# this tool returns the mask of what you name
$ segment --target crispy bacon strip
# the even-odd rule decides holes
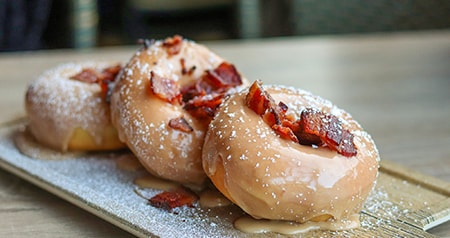
[[[262,117],[263,121],[267,124],[282,138],[291,140],[304,145],[310,145],[325,146],[347,157],[355,156],[357,151],[353,141],[353,134],[348,130],[342,128],[341,121],[334,115],[312,108],[307,108],[301,112],[300,119],[295,121],[293,117],[287,114],[288,106],[281,102],[276,106],[271,96],[262,88],[260,81],[255,81],[249,89],[246,99],[246,105],[256,113]]]
[[[81,72],[69,78],[76,80],[87,83],[94,83],[98,82],[100,75],[95,69],[91,68],[84,68]]]
[[[201,97],[197,97],[193,99],[186,102],[183,108],[192,115],[197,118],[204,119],[212,119],[218,106],[220,105],[223,99],[224,95],[222,94],[212,94],[205,96]],[[207,120],[208,122],[209,124],[209,120]]]
[[[194,203],[198,200],[198,196],[192,192],[185,188],[180,187],[174,190],[162,192],[149,199],[149,203],[153,206],[158,208],[162,208],[166,210],[170,211],[175,208],[184,206],[193,207]]]
[[[88,83],[96,83],[106,81],[104,82],[114,81],[115,78],[121,69],[121,65],[117,65],[105,68],[100,72],[92,68],[85,68],[79,73],[75,75],[70,77],[70,79],[72,79]]]
[[[117,64],[117,65],[105,68],[102,72],[102,74],[100,80],[103,81],[114,81],[115,79],[115,78],[120,71],[122,67],[120,64]]]
[[[242,79],[240,75],[236,69],[233,65],[227,62],[222,62],[218,67],[213,70],[207,70],[195,83],[191,85],[187,85],[181,89],[183,96],[183,101],[186,102],[195,97],[200,96],[204,96],[208,94],[217,93],[224,93],[231,88],[237,86],[242,85]]]
[[[183,41],[183,38],[179,35],[175,35],[172,37],[166,38],[163,43],[162,46],[166,48],[167,53],[170,55],[175,55],[179,53],[181,49]]]
[[[336,151],[341,154],[348,157],[356,155],[356,149],[353,143],[353,136],[349,130],[342,128],[341,121],[336,116],[311,108],[306,108],[301,114],[300,120],[300,124],[303,130],[303,134],[318,137],[313,139],[308,139],[306,138],[302,141],[307,144],[318,144],[315,140],[320,139],[320,145],[325,145],[331,149]]]
[[[102,74],[98,82],[101,88],[102,97],[106,99],[107,102],[109,102],[109,98],[112,88],[114,82],[122,67],[120,64],[106,68],[102,71]]]
[[[262,89],[262,83],[259,81],[255,81],[251,86],[248,93],[246,97],[246,105],[256,113],[261,116],[265,113],[267,109],[271,107],[273,103],[274,103],[272,98]]]
[[[163,78],[157,75],[152,71],[150,75],[150,91],[162,99],[170,103],[174,103],[178,102],[182,104],[184,109],[196,118],[205,119],[204,121],[208,123],[213,117],[216,111],[227,91],[231,88],[242,84],[242,79],[235,66],[227,62],[223,62],[213,70],[206,70],[203,75],[192,84],[184,86],[180,88],[177,82]],[[163,45],[171,55],[179,53],[180,48],[183,40],[181,36],[176,35],[172,38],[167,38],[163,43]],[[197,67],[194,66],[188,69],[186,66],[186,60],[181,57],[180,62],[182,75],[191,75]],[[179,125],[172,121],[173,126],[178,128]]]
[[[291,140],[294,142],[299,143],[299,141],[297,137],[291,129],[292,128],[287,127],[277,124],[276,124],[272,126],[272,129],[282,138]]]
[[[357,150],[353,142],[354,136],[350,131],[346,130],[345,129],[342,133],[342,137],[336,149],[338,153],[339,153],[347,157],[355,156],[357,154]]]
[[[91,83],[98,83],[101,89],[101,93],[103,98],[107,98],[110,89],[110,85],[115,79],[117,75],[120,71],[122,67],[120,64],[118,64],[113,66],[105,68],[100,72],[92,68],[85,68],[79,73],[69,78],[72,79],[77,80],[82,82]]]
[[[226,89],[237,86],[242,84],[242,80],[240,75],[236,69],[234,65],[227,62],[222,62],[218,67],[213,70],[208,70],[206,71],[204,76],[203,76],[202,80],[208,82],[209,85],[215,89]]]
[[[178,84],[174,81],[170,79],[162,77],[157,74],[153,71],[151,71],[150,74],[150,88],[152,93],[161,99],[162,99],[170,103],[180,102],[181,96]]]
[[[181,71],[182,75],[193,75],[191,74],[195,71],[196,67],[195,65],[191,67],[188,69],[186,66],[186,60],[183,58],[180,59]]]
[[[194,84],[185,86],[181,89],[182,99],[184,106],[183,108],[192,115],[199,118],[212,120],[217,108],[221,103],[226,92],[231,88],[242,84],[241,76],[233,65],[227,62],[223,62],[218,67],[213,70],[205,71],[201,78],[197,80]]]
[[[189,124],[184,117],[177,117],[179,118],[174,118],[169,120],[169,127],[170,127],[177,130],[184,132],[192,132],[193,130],[193,129]]]

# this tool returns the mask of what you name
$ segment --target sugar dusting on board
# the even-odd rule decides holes
[[[120,159],[120,155],[114,153],[79,155],[75,158],[63,160],[47,160],[33,159],[20,153],[16,147],[13,140],[14,136],[22,130],[25,124],[21,123],[14,126],[0,128],[0,155],[2,155],[1,164],[8,164],[21,171],[25,171],[27,179],[44,187],[54,187],[53,192],[60,196],[73,198],[75,203],[83,207],[117,225],[118,224],[134,234],[143,237],[153,235],[164,237],[264,237],[269,234],[250,234],[239,231],[232,226],[235,220],[245,215],[239,208],[233,205],[221,207],[202,208],[199,204],[192,208],[182,207],[170,212],[150,206],[146,200],[134,193],[136,186],[133,181],[137,178],[146,174],[144,170],[126,170],[118,168],[116,160]],[[381,232],[389,232],[390,226],[397,218],[410,212],[407,198],[400,199],[404,204],[394,202],[388,188],[391,183],[379,183],[369,197],[361,214],[361,228],[344,231],[328,231],[322,230],[310,231],[305,234],[293,235],[299,237],[309,236],[316,237],[345,237],[357,235],[376,236],[381,236],[389,233],[374,233],[383,228]],[[144,193],[148,196],[156,195],[161,190],[145,189]],[[390,231],[392,236],[401,236],[403,231]],[[426,201],[421,202],[426,206]],[[379,174],[383,177],[387,175]]]

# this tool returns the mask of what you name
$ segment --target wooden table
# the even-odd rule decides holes
[[[450,31],[380,34],[360,36],[316,37],[220,42],[207,43],[213,50],[235,64],[248,79],[262,79],[265,83],[290,85],[303,88],[330,100],[353,115],[373,137],[377,143],[382,159],[392,161],[423,173],[450,182]],[[0,237],[28,237],[38,234],[43,237],[126,237],[131,235],[47,192],[5,171],[0,169]],[[24,93],[27,83],[45,69],[62,62],[93,59],[109,59],[128,60],[137,48],[134,46],[85,51],[62,50],[27,53],[0,54],[0,124],[24,114],[23,103]],[[450,236],[450,222],[433,229],[432,233],[443,236]]]

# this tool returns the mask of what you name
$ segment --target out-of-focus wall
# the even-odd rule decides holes
[[[298,0],[293,2],[295,29],[295,33],[301,35],[322,34],[380,32],[390,31],[437,29],[450,28],[450,1],[446,0],[376,0],[372,1],[350,0],[322,0],[318,1],[310,0]]]
[[[177,33],[194,40],[213,40],[289,36],[405,31],[435,29],[450,29],[450,0],[375,0],[371,1],[351,0],[227,0],[210,1],[206,0],[90,0],[0,0],[0,51],[29,50],[57,48],[85,48],[111,45],[134,44],[138,38],[163,38]]]

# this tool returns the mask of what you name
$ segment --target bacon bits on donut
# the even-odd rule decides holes
[[[66,63],[46,71],[29,85],[26,93],[25,104],[29,120],[29,128],[32,134],[39,143],[60,151],[90,151],[111,150],[126,147],[118,138],[117,132],[110,122],[110,106],[106,99],[109,84],[113,81],[121,68],[120,64],[108,62],[81,62],[79,63]]]
[[[259,83],[254,83],[249,89],[232,95],[222,104],[209,126],[203,149],[203,166],[206,173],[218,189],[228,198],[253,217],[266,219],[295,221],[302,223],[307,221],[344,220],[359,212],[377,178],[379,155],[373,140],[349,114],[325,100],[306,91],[279,86],[267,86],[264,90]]]
[[[112,93],[111,99],[112,121],[118,130],[120,139],[125,142],[149,172],[157,176],[185,184],[202,184],[206,178],[202,168],[201,151],[207,126],[224,97],[230,90],[234,90],[245,82],[234,66],[215,54],[205,47],[177,36],[160,41],[143,40],[144,46],[131,59],[124,69]]]

